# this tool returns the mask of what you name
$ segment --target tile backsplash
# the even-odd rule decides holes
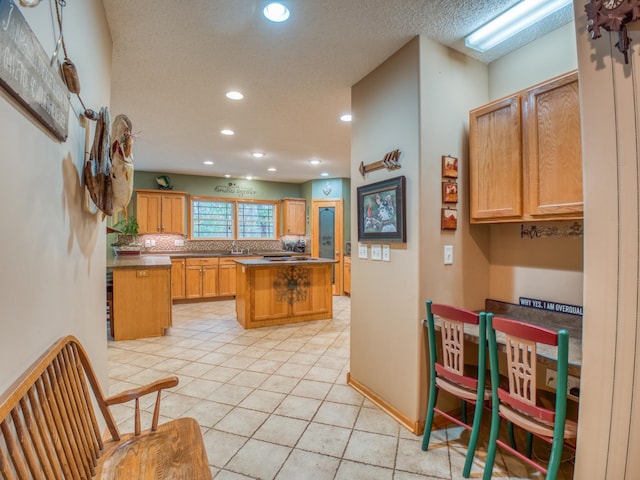
[[[182,235],[140,235],[136,242],[142,245],[144,253],[179,252],[227,252],[232,250],[232,240],[188,240]],[[283,245],[285,241],[284,237],[283,240],[237,240],[235,243],[235,248],[251,252],[259,252],[280,251],[284,249]],[[146,246],[148,240],[151,243],[155,242],[154,246]],[[183,245],[177,245],[175,244],[183,241]],[[311,244],[307,241],[307,245]]]

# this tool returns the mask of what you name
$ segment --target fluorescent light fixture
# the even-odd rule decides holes
[[[206,165],[213,165],[214,163],[214,162],[209,160],[205,160],[203,163]]]
[[[316,165],[320,164],[320,160],[314,159],[312,160],[310,160],[309,163],[313,165]]]
[[[350,114],[343,114],[340,118],[341,121],[344,122],[351,122],[352,120],[352,115]]]
[[[248,175],[245,177],[247,181],[248,179],[249,181],[253,179],[253,176],[249,175]]]
[[[263,13],[266,18],[271,21],[279,23],[285,21],[290,17],[290,13],[287,7],[280,3],[274,2],[269,4],[264,8]]]
[[[269,172],[273,172],[277,171],[275,167],[269,167],[268,170]]]
[[[226,97],[233,100],[240,100],[244,98],[244,96],[241,92],[235,91],[230,91],[226,93]]]
[[[572,0],[523,0],[466,37],[465,38],[465,46],[480,52],[484,52],[503,42],[514,35],[554,13],[566,6],[572,4]]]
[[[229,174],[225,174],[224,176],[225,178],[229,178],[232,176]]]
[[[224,129],[220,131],[221,134],[229,136],[232,135],[234,135],[235,132],[232,130],[228,129]]]
[[[261,158],[265,156],[266,155],[262,152],[252,152],[251,155],[256,158]]]
[[[323,172],[319,175],[323,177],[328,177],[329,175],[329,173],[327,172]]]

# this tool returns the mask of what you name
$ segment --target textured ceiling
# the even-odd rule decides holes
[[[263,180],[301,182],[316,178],[324,171],[332,177],[350,176],[350,126],[339,121],[340,114],[350,111],[350,87],[416,35],[424,35],[487,63],[570,21],[574,14],[569,6],[543,23],[484,54],[465,49],[462,38],[518,0],[467,1],[462,0],[283,0],[292,12],[289,22],[279,25],[266,21],[261,13],[265,0],[103,0],[113,42],[112,115],[127,113],[140,137],[133,146],[136,170],[238,177],[250,175]],[[224,96],[229,89],[242,90],[246,99],[235,103]],[[225,127],[237,132],[228,138],[218,132]],[[253,150],[267,153],[261,160],[249,156]],[[309,165],[310,159],[319,159],[320,166]],[[203,165],[204,160],[213,160],[213,166]],[[275,167],[277,172],[268,172],[267,167]]]

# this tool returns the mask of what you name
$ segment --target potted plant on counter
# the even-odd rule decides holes
[[[140,254],[142,247],[140,244],[135,243],[138,236],[138,223],[135,217],[128,217],[127,219],[122,219],[113,225],[113,229],[118,234],[116,242],[112,244],[116,255],[133,254]]]

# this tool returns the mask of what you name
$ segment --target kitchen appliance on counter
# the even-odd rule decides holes
[[[301,240],[298,240],[295,247],[295,251],[299,253],[304,253],[306,248],[306,244],[305,240]]]

